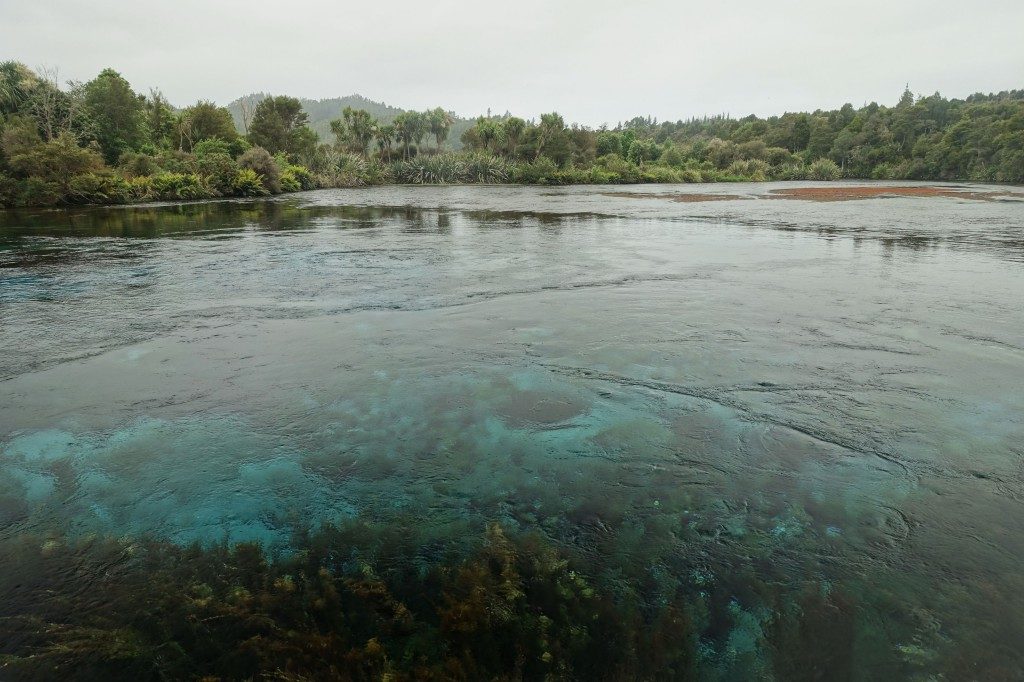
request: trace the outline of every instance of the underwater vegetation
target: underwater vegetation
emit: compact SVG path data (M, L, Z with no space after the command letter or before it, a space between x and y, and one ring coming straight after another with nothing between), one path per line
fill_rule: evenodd
M738 590L662 593L653 574L646 580L627 580L616 589L588 570L586 558L561 549L538 532L513 532L491 523L467 552L442 545L423 545L409 526L359 521L296 534L295 544L303 549L273 556L254 543L180 546L169 542L90 537L77 540L26 535L0 540L9 570L0 573L0 676L6 680L62 679L75 680L259 679L306 680L738 679L753 672L760 679L799 680L867 679L854 648L863 635L856 598L836 585L809 585L790 596L745 574L736 579ZM943 679L923 674L920 666L889 664L874 670L882 678ZM908 660L918 656L950 671L956 662L910 644L894 653ZM745 590L759 591L778 608L744 610ZM993 666L985 679L1012 679L1012 671ZM754 635L768 642L769 659L764 659ZM963 673L981 670L975 661L964 661Z
M652 610L639 603L620 603L595 589L580 568L535 533L511 538L496 524L488 528L478 547L465 558L426 564L404 529L357 524L345 528L327 527L308 538L308 549L271 560L257 544L180 547L169 543L92 539L74 543L24 538L5 541L5 553L19 569L3 573L0 625L0 671L5 679L292 679L604 679L693 677L697 639L681 603L666 603ZM52 585L69 580L68 588L54 593Z

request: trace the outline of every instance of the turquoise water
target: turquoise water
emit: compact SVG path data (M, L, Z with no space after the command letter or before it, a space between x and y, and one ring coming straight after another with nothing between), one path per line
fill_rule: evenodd
M991 201L907 197L831 203L763 200L771 184L712 188L749 199L698 203L672 201L679 188L378 188L307 193L281 200L0 214L0 526L0 538L153 537L179 544L255 541L282 556L301 551L296 530L358 519L416 529L425 561L470 546L489 523L540 534L585 562L602 590L642 590L651 603L683 593L695 603L718 604L727 621L696 618L699 676L724 679L781 678L771 623L806 590L852 594L849 677L864 679L980 675L1020 679L1024 620L1024 194ZM32 610L13 593L8 609Z

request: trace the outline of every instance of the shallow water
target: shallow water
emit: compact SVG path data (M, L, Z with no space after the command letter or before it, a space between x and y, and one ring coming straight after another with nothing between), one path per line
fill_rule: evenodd
M856 677L932 675L950 671L949 650L985 658L1011 680L1020 672L1024 612L1024 192L1012 189L998 200L898 197L827 203L762 200L781 184L637 188L397 187L313 192L267 201L0 214L0 500L0 540L32 535L159 537L180 543L255 540L282 553L293 552L296 526L358 518L423 526L440 545L460 546L468 528L535 529L588 561L609 590L647 575L659 591L728 602L734 616L726 629L707 621L699 627L702 676L768 677L779 648L765 634L774 613L804 586L839 587L856 596ZM671 199L688 190L745 198L691 203Z

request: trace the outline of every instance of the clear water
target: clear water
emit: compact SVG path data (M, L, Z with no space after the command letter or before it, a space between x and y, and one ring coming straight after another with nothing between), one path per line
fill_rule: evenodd
M706 624L701 638L702 673L744 678L766 675L773 655L764 630L789 593L840 585L857 597L859 675L865 679L892 670L942 674L949 651L984 651L1011 680L1020 674L1024 614L1024 191L993 201L941 198L888 198L832 203L757 200L678 203L669 196L687 188L382 188L314 192L277 200L0 214L0 539L32 534L154 536L182 543L255 540L287 553L296 524L360 517L427 528L439 544L459 545L469 529L497 521L510 528L533 528L588 558L608 586L645 574L660 590L728 600L736 616L727 632ZM698 190L762 197L773 185L731 185ZM749 588L755 578L781 597Z

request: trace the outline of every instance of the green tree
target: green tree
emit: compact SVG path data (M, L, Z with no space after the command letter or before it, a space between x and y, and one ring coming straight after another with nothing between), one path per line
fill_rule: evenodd
M255 146L261 147L273 154L284 153L294 157L300 156L311 151L310 147L315 148L316 141L315 133L307 127L308 115L302 108L300 101L296 98L284 96L273 96L262 100L255 109L249 129L249 141Z
M565 132L565 125L564 120L561 115L556 112L546 114L542 114L540 122L538 126L538 136L537 147L535 155L538 159L543 153L553 159L551 152L558 139Z
M408 159L410 155L411 146L413 142L419 143L426 134L424 118L420 112L408 111L400 114L395 118L393 123L395 130L396 139L401 142L403 150L403 158Z
M426 114L427 122L429 128L430 134L434 136L437 149L441 150L450 133L451 128L454 122L453 118L449 113L438 107Z
M133 91L129 83L117 72L109 68L102 71L96 78L85 85L83 92L86 111L91 120L96 139L107 162L114 163L124 152L138 149L146 140L144 119L145 99Z
M157 149L166 149L172 147L176 129L176 116L170 104L159 90L151 89L150 94L145 100L145 119L150 143Z
M200 101L181 112L179 128L180 139L179 143L181 148L187 151L191 151L195 145L204 140L217 138L226 142L230 142L237 138L238 134L231 113L226 109L208 101Z
M38 80L34 73L23 64L11 60L0 62L0 115L8 116L21 110L27 102Z
M378 123L369 112L361 109L356 110L351 107L346 107L342 112L342 118L331 121L330 126L339 147L347 147L357 152L363 156L367 155L371 143L374 139L374 131Z
M506 146L506 150L509 156L515 156L517 148L522 138L527 126L525 121L521 118L513 116L506 119L502 124Z
M597 156L604 156L610 154L623 155L621 134L608 130L598 133L596 141L596 150Z
M382 124L376 126L374 130L374 138L379 149L386 159L390 159L391 153L391 148L396 135L395 126L388 124L386 125Z

